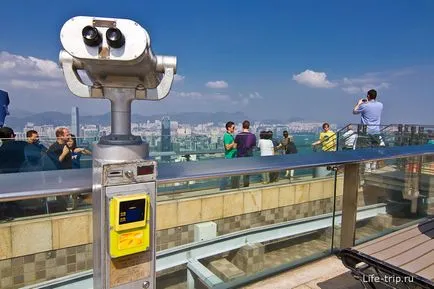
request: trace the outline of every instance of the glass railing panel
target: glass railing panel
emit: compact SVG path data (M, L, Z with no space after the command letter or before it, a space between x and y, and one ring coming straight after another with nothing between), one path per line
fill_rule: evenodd
M19 140L13 139L1 141L0 152L0 173L16 173L21 172L44 171L71 168L75 169L91 167L92 145L95 141L95 138L77 138L75 148L72 143L68 143L71 154L71 162L68 163L59 161L58 157L62 153L49 149L57 141L55 139L41 138L39 141L35 142L24 140Z
M271 172L267 172L251 175L245 175L230 177L211 179L178 182L158 184L158 196L159 200L184 198L186 196L193 194L212 194L227 191L239 190L247 188L257 189L277 185L284 185L301 183L323 178L331 178L333 173L326 168L328 167L319 167L317 168L312 168L285 170ZM259 159L262 157L254 157Z
M434 143L434 126L431 125L393 124L375 126L366 126L359 124L349 124L337 132L338 144L338 150L358 149L372 147L373 140L377 146L391 147L394 146L403 146L420 145L432 142Z
M38 143L29 143L26 139L2 140L0 147L0 158L3 162L0 166L0 173L11 173L33 171L41 171L63 169L61 165L56 159L55 155L47 154L48 149L56 142L56 138L40 137ZM224 158L224 151L223 146L216 143L209 143L209 139L202 136L174 137L171 140L170 149L163 150L161 146L161 136L148 136L142 138L149 143L149 152L150 158L162 163L166 163L207 160L212 159L220 159ZM83 153L79 152L74 154L73 168L90 168L92 165L92 157L91 152L94 144L98 142L99 137L82 137L76 139L77 148L84 149L89 153ZM314 134L295 134L294 139L297 144L298 154L312 153L312 148L311 143L314 138ZM260 150L254 150L254 156L260 156ZM283 150L276 150L275 154L284 154ZM275 142L277 146L280 141L277 137ZM75 155L79 154L79 158Z
M86 194L76 194L53 196L41 198L4 202L0 203L0 223L4 223L38 217L46 217L55 214L66 214L69 212L86 210L90 210L92 207L91 193Z
M157 216L165 216L164 220L158 221L160 228L157 232L157 251L162 252L168 249L174 250L181 245L192 245L202 240L215 240L227 236L250 236L268 229L268 237L260 242L243 246L234 250L216 253L200 260L201 264L226 282L242 278L281 266L294 264L329 254L331 250L332 227L334 200L334 173L323 168L314 170L318 173L314 178L311 173L308 179L293 182L284 178L286 171L276 172L265 172L248 176L249 184L245 186L246 176L238 176L202 181L192 181L176 184L179 188L176 193L170 193L170 189L175 187L175 184L166 184L166 192L158 197ZM159 272L158 288L168 288L176 283L184 286L186 281L185 265L176 271L170 270ZM158 191L162 193L163 185L159 185ZM264 179L271 182L264 184Z
M333 201L333 176L318 176L309 180L292 183L284 179L279 179L268 184L262 184L263 173L249 176L249 187L243 187L244 183L243 176L237 176L239 187L220 190L222 179L209 180L205 183L197 180L185 185L185 192L160 196L157 205L157 251L161 252L167 249L175 249L179 246L191 244L209 237L203 230L208 224L214 224L214 239L231 234L241 234L250 230L261 230L268 226L287 226L287 235L278 237L271 231L269 239L255 245L253 249L248 247L212 255L200 261L217 275L221 273L218 264L223 258L229 266L241 267L244 274L231 277L248 276L284 264L302 261L309 258L330 253L331 232ZM0 225L0 233L8 239L5 243L13 244L0 258L0 268L11 268L2 275L13 286L25 286L83 271L92 268L92 253L91 202L90 193L80 195L69 195L2 203L1 212L6 217ZM184 282L186 277L185 265L158 272L160 284ZM242 267L243 262L252 262L243 257L246 253L255 255L260 261L256 267ZM194 186L211 186L198 190ZM180 195L176 198L163 198L172 195Z
M207 135L171 136L170 145L163 148L161 135L146 135L141 138L149 144L150 157L162 163L173 162L196 161L224 158L224 152L221 140L217 139L210 139ZM57 169L60 165L46 157L44 152L55 142L56 138L40 137L39 143L29 146L26 139L16 139L13 149L0 149L0 159L5 153L9 155L0 167L0 173L9 173L27 171L52 170ZM434 141L433 126L424 125L379 125L380 134L374 137L377 141L379 146L399 146L423 144ZM347 126L337 132L337 146L337 150L366 148L371 146L373 136L368 132L369 128L354 123L351 127ZM312 143L318 139L318 134L312 133L289 133L297 148L298 154L309 154L316 150L321 151L321 144L313 148ZM91 151L93 146L100 138L96 136L75 138L78 147ZM74 168L91 168L91 155L82 155L80 160L74 162ZM273 138L276 148L281 140L281 136L277 135ZM284 154L284 150L276 150L275 154ZM254 155L259 156L261 151L255 150ZM304 171L309 174L313 172Z
M152 133L144 133L141 138L148 143L150 152L156 159L163 162L194 161L213 158L221 158L223 153L223 144L220 136L196 135L174 135L170 136L170 144L163 146L163 135ZM403 125L393 124L391 125L379 125L378 129L381 136L380 143L385 146L396 146L422 144L429 142L434 142L434 126L430 125ZM337 149L360 148L366 147L367 139L369 138L370 128L359 124L352 124L336 131L337 137ZM298 150L298 153L311 153L312 149L311 144L317 140L320 134L315 133L300 133L289 131L290 134ZM98 141L100 136L89 135L89 136L77 138L77 145L83 148L92 149L92 145ZM57 140L52 137L40 136L40 144L47 148ZM277 147L283 137L278 134L273 136L273 141ZM84 159L81 163L84 167L89 167L89 161ZM160 153L167 153L170 152L171 156L160 156ZM24 137L15 139L19 141L26 141L28 140ZM141 134L137 131L133 131L134 134ZM259 141L259 133L257 133L257 138ZM282 150L275 153L282 153Z
M376 209L376 215L368 219L357 221L356 237L355 239L356 243L360 243L398 228L412 224L425 217L434 214L434 204L432 200L434 189L434 175L433 156L423 156L381 161L361 163L360 168L360 180L358 192L358 211L368 207Z
M158 184L156 245L159 256L169 251L197 245L201 241L250 236L267 231L268 237L241 245L235 249L211 254L198 260L216 275L229 282L264 272L269 272L280 266L291 266L331 253L331 248L338 248L343 189L344 167L336 166L330 170L325 167L313 168L305 178L285 178L286 170L275 172L266 171L250 175L248 186L244 186L244 176L200 180L192 180L174 183L167 182ZM1 252L10 252L0 255L0 268L16 265L7 278L17 286L35 283L87 269L92 265L91 248L92 238L90 202L90 194L59 196L40 200L24 201L21 205L27 213L11 218L4 218L0 228L0 236L11 239L1 244L15 244L8 249L0 246ZM357 219L356 241L361 242L424 217L433 213L432 193L433 191L434 157L414 157L405 159L378 161L374 165L360 164L360 175L358 211L364 212L363 217ZM178 283L184 284L186 277L186 266L182 265L158 272L161 288ZM396 201L396 186L403 186L407 193L418 187L418 193L408 194L417 197L415 213L411 214L412 206L408 207L408 202L401 203ZM15 211L14 203L2 203L3 212ZM227 276L224 266L235 269L235 274ZM43 273L43 260L48 269ZM24 274L29 272L34 267L34 274ZM400 176L403 184L396 180ZM11 205L9 210L3 205Z
M92 254L92 211L88 196L82 195L61 195L44 198L14 201L0 203L0 287L6 289L19 288L93 269Z

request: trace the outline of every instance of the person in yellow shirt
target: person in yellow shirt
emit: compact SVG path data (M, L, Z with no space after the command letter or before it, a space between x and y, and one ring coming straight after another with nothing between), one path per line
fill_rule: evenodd
M321 144L322 146L322 150L328 152L332 151L336 151L336 135L331 129L330 131L330 127L328 123L324 123L322 126L323 130L320 134L319 140L313 143L312 146L315 146Z

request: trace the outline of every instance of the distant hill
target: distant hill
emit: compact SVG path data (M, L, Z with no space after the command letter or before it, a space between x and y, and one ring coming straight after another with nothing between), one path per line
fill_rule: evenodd
M9 108L9 111L12 116L16 116L25 117L33 115L35 113L26 110L14 108Z
M5 125L10 127L16 130L21 131L28 122L33 123L36 125L51 124L58 126L65 125L70 125L70 115L58 112L54 112L46 112L22 116L18 117L16 113L11 113L11 115L7 117L5 121Z
M168 115L171 119L182 123L197 124L209 122L217 123L222 122L224 123L230 120L236 122L241 122L249 117L242 112L218 112L214 113L198 112L189 112L191 113L159 114L147 116L136 114L132 114L132 122L142 122L159 120L164 116ZM50 124L55 126L70 125L71 119L70 114L51 111L41 113L33 114L23 111L22 115L19 111L14 111L6 119L6 126L12 127L14 130L21 131L28 122L38 125ZM80 124L91 124L110 125L110 113L100 115L84 116L80 116Z

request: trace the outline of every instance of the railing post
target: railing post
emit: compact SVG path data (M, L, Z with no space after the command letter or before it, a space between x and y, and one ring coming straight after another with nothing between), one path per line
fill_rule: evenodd
M418 128L418 145L422 145L426 144L427 140L427 137L424 131L424 127L420 126Z
M418 135L416 133L416 126L411 126L410 135L410 141L409 145L417 145L419 143L418 139Z
M187 289L195 289L195 282L194 278L193 273L190 269L187 268Z
M398 132L396 134L395 142L395 146L402 146L403 144L403 126L402 124L398 124Z
M358 163L356 164L349 164L345 165L344 174L343 193L342 214L341 237L340 244L340 248L346 248L354 246L356 225L357 205L358 196L359 180L359 168L360 164Z

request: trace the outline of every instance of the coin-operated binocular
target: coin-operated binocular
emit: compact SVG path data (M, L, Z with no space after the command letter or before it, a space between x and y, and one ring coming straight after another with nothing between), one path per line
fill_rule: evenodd
M111 134L115 137L103 139L109 143L131 143L131 138L121 137L125 135L130 136L131 110L131 101L135 99L152 100L159 100L165 97L170 91L176 71L177 57L154 55L151 49L150 37L146 30L133 20L89 17L74 17L66 22L61 30L61 42L65 50L60 52L60 61L68 87L77 96L87 98L106 98L112 102L112 129ZM86 85L78 73L79 69L85 71L93 85Z
M60 37L63 48L59 57L68 88L77 96L85 98L109 99L111 103L111 134L100 139L93 149L93 236L94 288L155 288L155 234L156 184L157 164L149 158L148 146L140 137L131 135L131 104L133 100L159 100L165 97L170 91L176 71L177 57L154 55L151 49L149 33L137 23L131 20L93 17L74 17L66 22L62 28ZM86 73L91 83L87 85L79 73L80 69Z

